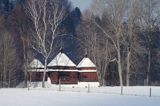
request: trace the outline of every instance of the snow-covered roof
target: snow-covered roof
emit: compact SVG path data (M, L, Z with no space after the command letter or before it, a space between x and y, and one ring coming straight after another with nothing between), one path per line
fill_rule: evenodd
M79 72L97 72L97 70L79 70Z
M44 68L44 66L38 59L34 59L29 65L29 68Z
M60 70L62 69L49 69L46 71L50 72L54 71L58 71L61 72L59 71L66 72L78 72L78 70L74 70L64 69Z
M50 66L76 66L69 58L67 55L62 52L58 53L58 55L47 65Z
M29 69L28 72L44 72L44 69ZM49 70L45 71L48 72L48 71Z
M77 66L77 68L84 68L87 67L85 68L90 67L96 67L96 66L88 57L84 57L81 61Z

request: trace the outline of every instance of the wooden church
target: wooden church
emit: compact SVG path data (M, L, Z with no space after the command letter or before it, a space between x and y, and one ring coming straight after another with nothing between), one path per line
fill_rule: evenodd
M87 86L87 84L92 84L98 86L99 86L99 82L98 81L96 65L86 56L83 58L81 62L77 65L71 61L71 59L62 51L60 52L59 52L55 58L47 65L47 69L45 81L47 81L51 84L74 84L79 85L83 84L83 86ZM35 59L30 63L28 72L29 74L29 81L34 82L39 82L43 80L44 66L38 59Z
M85 56L77 66L78 71L79 69L79 81L82 82L98 82L97 71L96 66L86 55L86 58Z
M44 66L38 59L34 59L29 65L28 70L28 80L34 82L38 81L42 81L43 80ZM45 79L46 81L47 79L47 74Z
M52 84L60 84L58 83L65 84L77 84L78 82L78 70L76 69L76 65L72 62L66 54L61 51L48 65L48 75L50 79Z

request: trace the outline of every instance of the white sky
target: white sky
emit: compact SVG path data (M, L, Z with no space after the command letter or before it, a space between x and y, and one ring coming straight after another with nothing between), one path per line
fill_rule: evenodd
M78 7L82 10L80 11L83 11L89 7L92 1L93 0L70 0L72 3L74 7Z

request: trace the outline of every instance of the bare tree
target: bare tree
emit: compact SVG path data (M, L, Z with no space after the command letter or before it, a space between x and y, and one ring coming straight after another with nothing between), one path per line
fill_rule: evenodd
M16 84L16 79L17 81L16 77L17 67L19 66L19 62L15 47L15 44L12 37L11 37L10 33L4 30L5 31L1 31L0 40L1 40L0 43L0 48L1 46L0 53L1 59L2 61L0 63L0 69L1 67L0 75L1 87L8 87L15 86Z
M83 52L88 54L88 55L96 65L97 67L97 75L101 86L102 86L106 85L106 81L105 76L106 78L106 73L108 65L109 60L110 60L108 55L109 50L105 47L109 47L108 44L108 40L104 38L103 34L99 29L93 22L93 21L96 17L91 13L92 12L86 11L83 15L81 22L77 29L78 40L80 43L80 51L84 50L83 51ZM82 54L79 55L83 56ZM98 20L98 17L97 18Z
M58 34L58 30L63 21L67 15L66 9L64 5L63 7L64 4L61 4L61 1L57 0L29 0L28 3L27 7L26 5L27 11L27 12L30 16L31 21L32 20L34 28L33 26L33 28L32 37L33 35L32 42L32 48L39 53L43 55L44 59L44 71L43 78L42 87L45 87L45 79L47 68L47 63L48 59L50 56L52 52L53 48L54 41L57 35L63 35L59 33Z
M152 58L153 49L153 45L154 41L152 39L154 35L153 36L154 29L157 25L159 22L160 13L159 10L160 10L159 5L160 4L159 0L142 0L141 2L140 0L141 6L141 13L142 11L141 18L141 26L142 26L144 31L147 31L143 33L147 33L145 35L145 39L147 51L147 63L148 61L147 65L146 78L146 85L150 85L151 83L151 70L153 70L151 66L152 66L152 62L153 56Z
M96 22L96 21L94 22L97 27L101 29L101 30L107 38L113 45L116 51L117 55L117 59L118 69L120 85L123 86L122 68L121 57L121 39L123 39L123 23L125 15L125 8L126 4L125 0L107 0L105 1L106 5L106 9L105 13L110 26L111 27L107 27L110 29L105 29L101 23L101 25Z
M139 41L137 37L138 37L137 27L137 23L139 19L139 17L141 13L138 9L139 7L140 6L138 1L136 0L130 0L129 2L128 0L127 6L128 4L127 9L127 17L128 17L125 27L123 28L127 30L123 33L126 33L126 39L123 41L126 48L126 85L129 86L130 84L130 77L133 73L134 71L132 70L136 70L135 63L133 62L135 58L133 57L136 57L136 53L134 52L140 52L142 48L142 46L137 42ZM138 49L139 48L141 49Z
M144 52L146 51L144 47L145 46L140 45L140 42L144 44L144 41L141 34L141 38L140 40L138 36L138 33L145 33L145 45L147 48L147 60L148 62L146 76L146 82L148 86L150 82L151 73L151 69L152 59L153 41L153 34L152 34L154 27L158 25L157 24L159 21L159 14L158 9L159 11L158 3L160 3L156 0L147 0L142 1L136 0L128 0L130 1L122 0L118 0L120 1L114 0L99 0L98 4L99 3L104 6L103 8L99 7L99 11L103 10L105 15L106 15L106 20L103 20L101 25L95 21L95 24L102 30L105 35L112 43L113 44L117 54L118 72L119 72L120 84L122 79L122 78L126 78L126 85L130 85L130 75L135 74L138 65L135 61L139 60L138 59L138 55L142 57L142 53L144 55L146 55ZM106 21L109 20L108 22L110 22L108 24L110 27L105 28L104 22ZM121 78L122 73L126 74L126 76ZM91 9L92 11L95 9ZM144 62L143 65L145 65ZM121 59L123 58L124 60Z
M26 13L24 13L25 10L23 6L21 5L17 5L13 11L11 16L10 17L10 21L9 19L12 29L12 31L15 32L18 37L16 38L21 40L19 41L23 41L22 42L20 45L22 46L22 50L20 52L24 53L23 54L23 69L22 69L24 73L25 88L26 86L29 90L28 75L28 68L27 70L28 66L29 58L30 56L28 55L29 49L30 48L29 45L29 39L30 41L29 37L30 39L29 33L30 31L29 30L31 29L32 25L30 22L28 17Z

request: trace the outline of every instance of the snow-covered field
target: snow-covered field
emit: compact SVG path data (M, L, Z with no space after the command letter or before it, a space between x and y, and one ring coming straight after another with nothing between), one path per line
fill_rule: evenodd
M76 88L64 87L63 86L62 91L58 91L58 88L44 88L46 89L38 88L32 88L28 91L26 88L4 89L0 89L0 106L160 106L160 87L152 87L153 91L153 95L154 93L158 96L149 97L148 92L149 87L125 87L123 88L124 92L123 91L124 95L120 95L120 87L106 87L94 88L90 88L90 93L87 93L87 88ZM139 92L141 96L137 96L138 94Z

